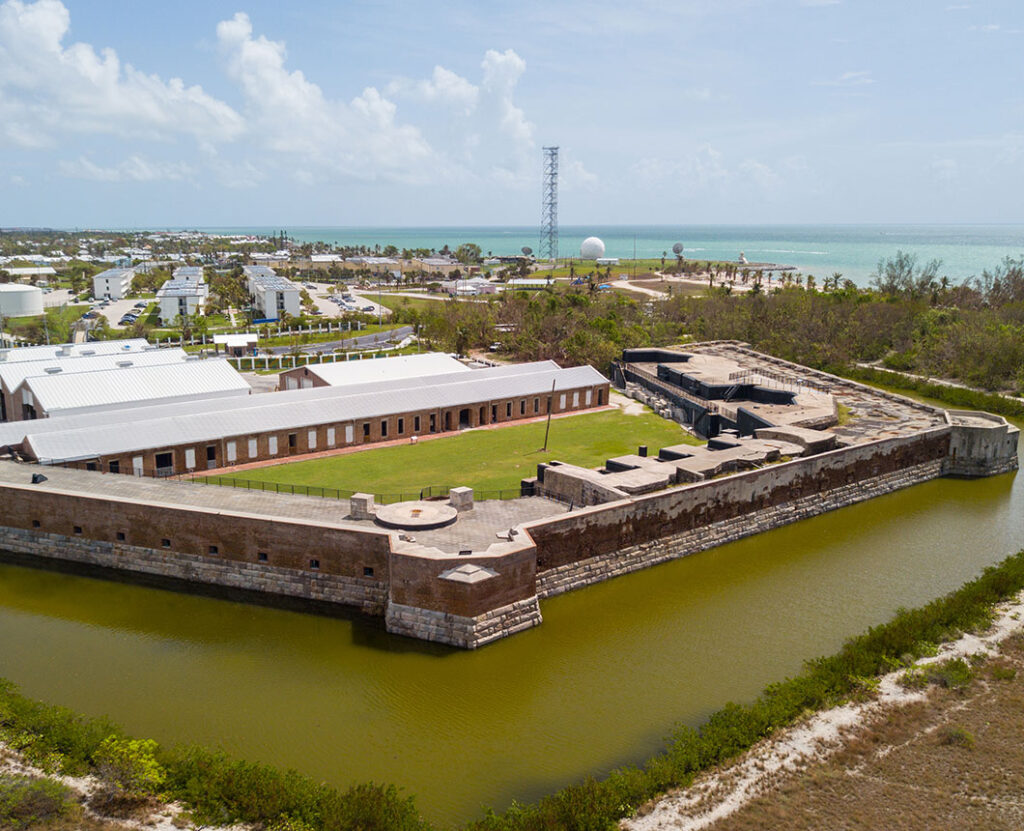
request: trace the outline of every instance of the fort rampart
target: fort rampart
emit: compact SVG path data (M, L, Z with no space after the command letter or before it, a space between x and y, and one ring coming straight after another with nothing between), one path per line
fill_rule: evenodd
M554 503L551 516L520 524L510 539L476 545L469 551L447 551L345 516L344 502L267 493L244 496L225 489L179 482L137 481L125 476L0 463L0 549L43 562L57 560L102 570L115 570L179 586L200 584L344 607L382 618L390 632L471 649L541 623L539 599L690 554L941 476L984 476L1016 469L1018 431L996 416L952 412L943 424L920 432L858 444L704 481L576 509ZM45 473L46 481L32 482L36 471Z

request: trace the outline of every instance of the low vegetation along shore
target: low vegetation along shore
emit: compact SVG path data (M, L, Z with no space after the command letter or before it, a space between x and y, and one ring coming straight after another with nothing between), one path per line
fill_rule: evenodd
M774 802L756 803L756 798L778 783L781 769L820 757L822 742L862 723L877 731L870 720L893 702L931 705L925 690L972 690L973 679L1010 683L1016 675L1011 659L985 658L1002 640L1024 654L1020 617L1019 594L1024 588L1024 550L993 567L959 589L920 608L898 612L892 620L848 641L837 654L809 661L800 675L769 686L752 703L727 704L698 728L678 726L664 750L641 765L616 770L603 780L589 779L563 789L531 805L514 804L504 812L492 812L467 826L468 831L517 831L612 828L626 817L637 831L661 827L660 816L673 826L699 828L741 809L768 813L735 815L749 826L781 809ZM342 792L298 774L237 760L196 747L166 747L125 736L113 723L27 699L7 682L0 689L0 827L22 829L108 829L125 821L162 828L243 823L254 828L306 831L313 829L429 829L413 802L389 785L361 784ZM970 728L950 721L934 739L945 747L968 748L981 741ZM999 712L1009 719L1017 711L1003 707ZM657 804L666 792L675 795Z

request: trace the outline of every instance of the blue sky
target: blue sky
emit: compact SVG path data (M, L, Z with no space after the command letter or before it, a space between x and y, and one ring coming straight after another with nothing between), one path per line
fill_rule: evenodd
M1019 0L952 2L857 0L644 0L629 2L331 2L76 0L0 0L0 224L99 227L294 225L532 225L539 221L541 146L561 147L560 220L565 224L885 222L1024 222L1024 5Z

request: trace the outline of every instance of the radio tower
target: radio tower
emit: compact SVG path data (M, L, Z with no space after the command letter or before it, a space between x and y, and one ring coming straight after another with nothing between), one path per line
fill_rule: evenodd
M558 221L557 217L558 199L558 147L543 147L544 156L542 192L542 214L540 234L540 257L553 261L558 261Z

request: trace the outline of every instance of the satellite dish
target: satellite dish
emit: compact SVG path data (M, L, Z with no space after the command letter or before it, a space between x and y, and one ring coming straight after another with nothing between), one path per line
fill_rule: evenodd
M524 256L529 256L533 254L533 250L530 246L525 246L520 250Z
M684 249L682 243L675 243L672 248L673 253L677 255L681 255Z

